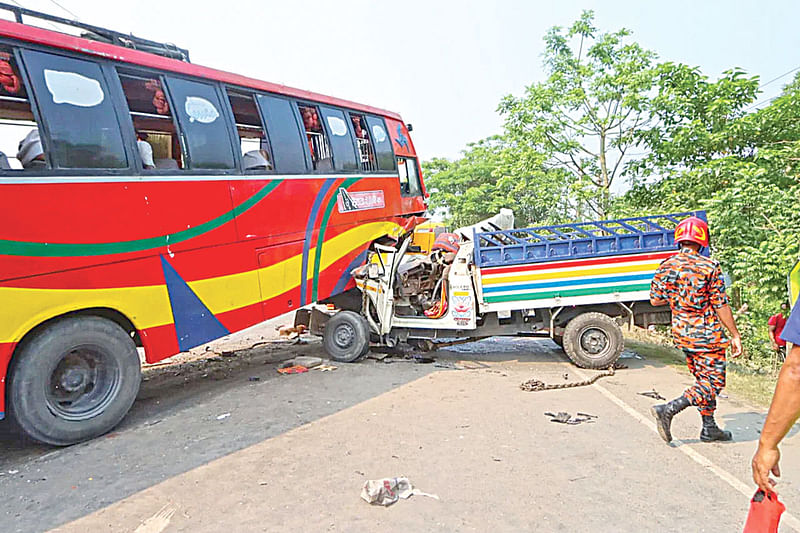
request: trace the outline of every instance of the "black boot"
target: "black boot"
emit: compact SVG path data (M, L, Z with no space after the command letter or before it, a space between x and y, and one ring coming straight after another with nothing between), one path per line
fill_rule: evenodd
M700 440L704 442L721 441L732 441L732 435L730 431L720 429L716 424L713 415L702 415L702 428L700 436Z
M672 439L670 428L673 416L681 411L690 405L689 400L683 396L681 396L665 404L659 404L651 407L651 413L656 420L659 434L665 442L670 443Z

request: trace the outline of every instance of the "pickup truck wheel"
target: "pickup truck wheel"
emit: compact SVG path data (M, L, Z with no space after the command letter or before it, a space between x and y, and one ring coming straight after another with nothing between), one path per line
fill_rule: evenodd
M339 311L326 323L323 335L323 346L330 357L335 361L348 363L357 361L369 351L369 328L365 318L353 311Z
M612 318L605 314L597 312L588 312L577 316L568 323L564 331L563 342L564 350L572 361L581 368L602 369L607 368L615 363L623 350L624 344L622 332L619 326Z
M113 321L98 317L79 316L62 319L47 326L24 342L19 352L14 356L8 388L11 417L19 428L30 438L49 445L66 446L94 438L111 430L122 420L132 405L138 393L141 379L141 367L138 353L130 335Z

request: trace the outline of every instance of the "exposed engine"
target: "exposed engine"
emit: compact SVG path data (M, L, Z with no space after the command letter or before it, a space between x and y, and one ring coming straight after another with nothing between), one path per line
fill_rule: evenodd
M446 310L447 274L459 248L459 237L452 233L443 233L438 236L432 247L431 253L427 255L420 255L407 260L398 268L395 286L396 314L410 316L427 316L433 318L439 318Z
M455 257L455 253L438 250L427 256L415 257L405 262L398 268L395 286L395 294L397 314L409 316L423 316L425 311L434 306L440 299L441 285L446 279L446 273Z

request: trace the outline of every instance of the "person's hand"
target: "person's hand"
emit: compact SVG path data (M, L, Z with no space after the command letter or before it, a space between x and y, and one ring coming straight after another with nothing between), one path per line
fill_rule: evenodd
M774 488L776 482L770 478L770 473L774 474L776 477L780 477L780 470L779 466L780 452L777 447L769 449L760 444L751 462L753 479L760 489L766 492L772 491L778 493Z
M741 355L743 351L741 337L737 335L731 339L731 358L735 358Z

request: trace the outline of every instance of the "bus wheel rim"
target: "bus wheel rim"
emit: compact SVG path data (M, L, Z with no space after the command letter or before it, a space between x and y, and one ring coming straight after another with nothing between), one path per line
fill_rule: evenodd
M113 357L103 350L96 347L87 346L76 348L62 354L50 375L45 392L47 405L52 414L64 420L73 421L81 421L93 418L102 413L114 400L120 388L121 380L121 373L119 365Z

